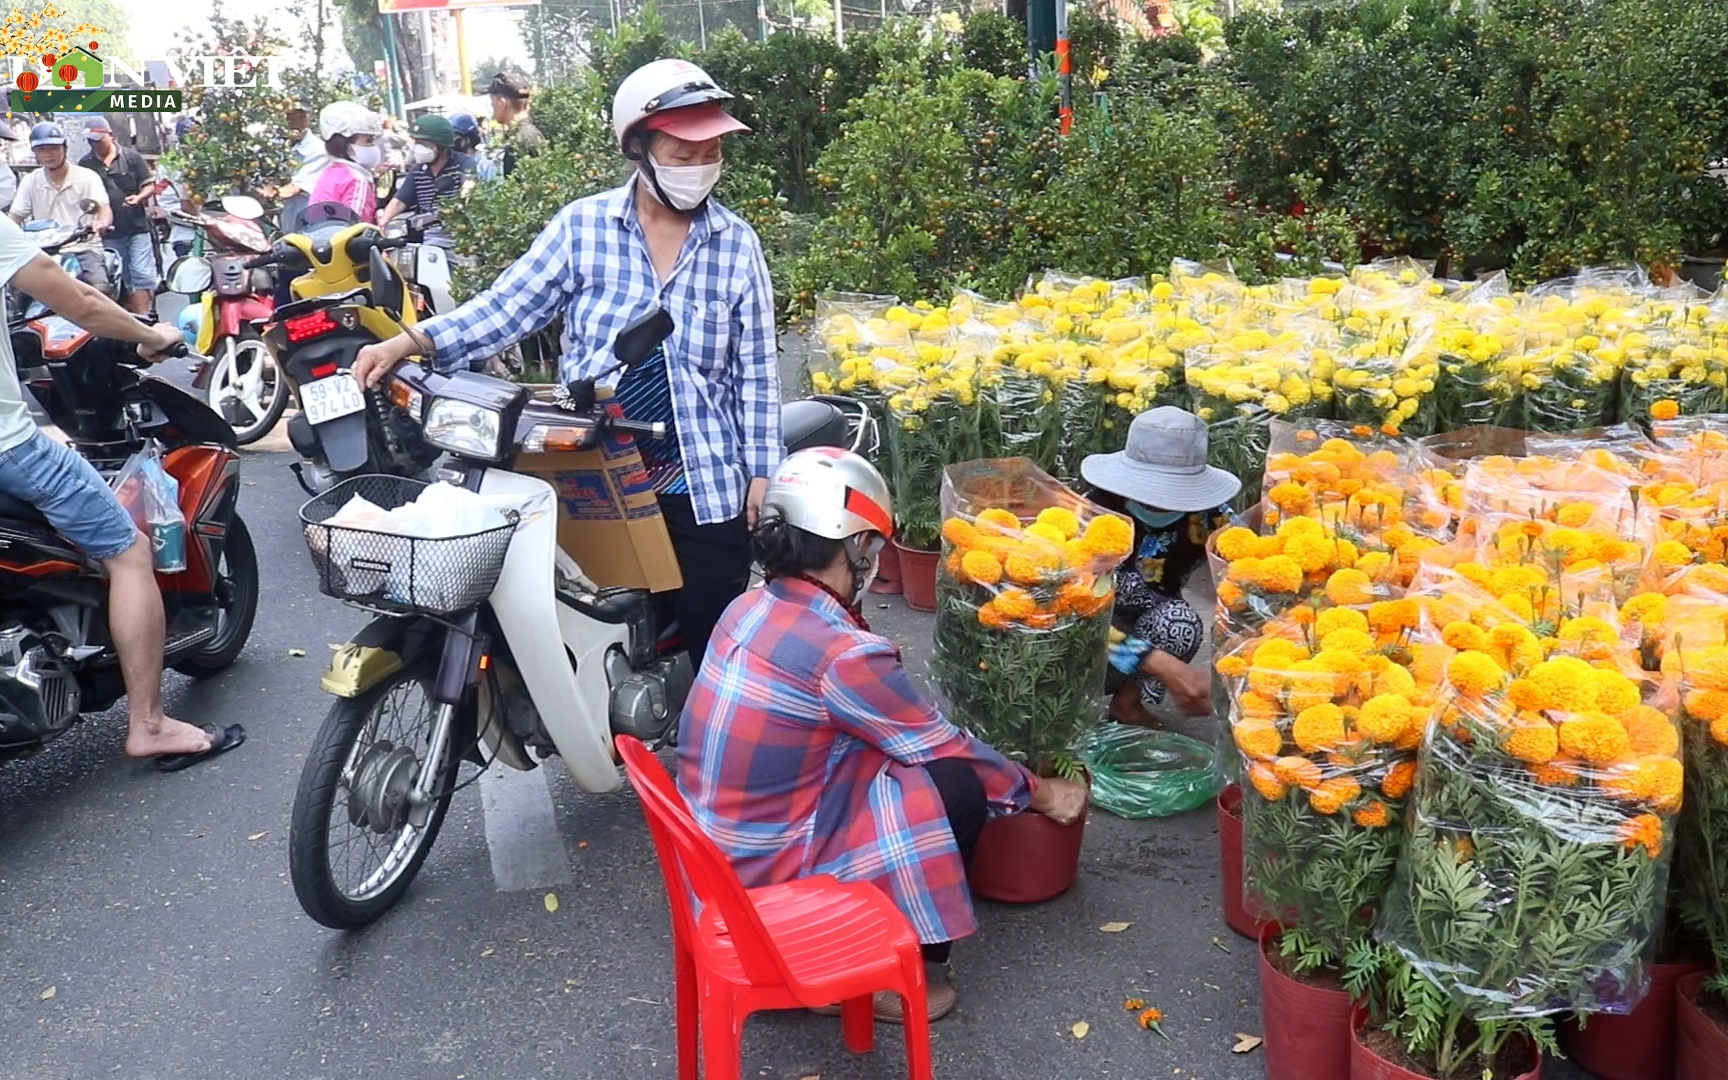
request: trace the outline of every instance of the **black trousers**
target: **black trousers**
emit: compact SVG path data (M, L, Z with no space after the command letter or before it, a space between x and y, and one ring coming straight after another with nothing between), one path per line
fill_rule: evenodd
M922 766L934 782L942 799L949 824L964 861L969 863L981 833L988 819L988 802L983 784L968 761L954 759L941 759ZM925 961L933 963L947 963L953 942L925 943L922 948Z
M726 607L748 587L751 558L749 534L744 514L728 522L705 525L697 524L689 495L662 495L657 499L683 578L683 588L658 598L662 615L677 619L693 665L699 670L711 635Z

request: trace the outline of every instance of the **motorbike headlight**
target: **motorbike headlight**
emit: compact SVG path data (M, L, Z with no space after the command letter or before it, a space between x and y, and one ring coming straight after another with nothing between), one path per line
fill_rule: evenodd
M439 398L434 400L428 409L423 425L423 434L428 444L451 453L494 461L502 459L502 415L497 411L454 399Z

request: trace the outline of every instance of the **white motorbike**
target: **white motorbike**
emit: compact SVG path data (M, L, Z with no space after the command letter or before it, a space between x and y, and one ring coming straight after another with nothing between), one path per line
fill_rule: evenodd
M436 225L438 220L436 213L398 216L385 226L384 233L387 239L403 238L408 241L406 245L389 252L386 257L402 273L420 310L420 318L447 313L456 306L451 291L450 252L445 248L425 241L425 231Z
M674 626L662 626L648 591L597 587L557 544L559 499L550 483L510 469L517 454L590 449L615 434L664 436L664 425L629 422L597 406L593 379L571 384L564 407L535 401L518 385L468 372L445 377L405 364L388 380L389 399L420 423L426 441L451 455L438 478L473 492L508 517L506 523L448 539L428 540L326 524L357 494L388 511L414 500L426 485L413 479L372 475L351 478L305 504L301 514L322 591L380 614L335 654L321 686L337 697L306 760L293 807L290 848L292 882L303 909L325 927L354 930L379 918L400 899L430 851L456 790L461 762L529 769L556 753L584 792L609 792L621 784L611 739L622 732L659 746L671 742L695 673ZM782 411L787 448L825 445L855 448L875 437L867 409L845 398L790 402ZM648 357L673 330L670 316L660 310L624 329L613 344L618 370Z

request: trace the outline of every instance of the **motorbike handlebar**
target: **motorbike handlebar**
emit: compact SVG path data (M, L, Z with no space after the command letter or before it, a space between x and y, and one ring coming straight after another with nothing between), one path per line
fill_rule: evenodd
M663 439L668 435L667 424L663 422L657 422L647 423L619 418L607 421L605 425L608 429L620 432L639 435L656 439Z

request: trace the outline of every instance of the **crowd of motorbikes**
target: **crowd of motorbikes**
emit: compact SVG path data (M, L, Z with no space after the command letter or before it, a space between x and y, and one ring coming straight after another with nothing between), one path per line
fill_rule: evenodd
M609 791L620 784L611 738L628 733L656 746L671 742L695 672L674 625L665 625L647 590L601 587L557 543L560 495L542 475L514 469L519 455L591 449L664 429L630 421L603 407L592 379L571 384L549 402L522 385L475 370L445 375L403 364L376 390L364 390L349 372L360 350L449 307L447 253L422 241L428 219L409 220L389 234L325 203L303 232L270 237L258 202L240 196L175 217L200 238L168 271L168 287L194 299L183 322L198 374L193 395L148 374L129 345L94 337L40 307L8 302L8 328L29 388L72 444L108 476L153 439L179 488L189 547L186 570L157 576L168 605L168 665L195 676L224 670L241 654L258 607L259 573L249 534L238 512L240 445L271 430L291 405L299 410L286 425L299 481L311 498L299 512L320 590L374 616L336 652L320 685L336 699L308 751L294 801L290 842L291 880L305 912L327 927L352 930L374 921L400 900L429 852L467 764L528 770L556 754L584 792ZM104 575L26 504L0 503L0 760L37 752L84 713L106 708L123 690L107 625ZM506 515L507 527L433 538L348 535L333 516L355 496L389 512L442 482L477 495ZM876 437L867 409L844 398L812 398L783 406L786 447L862 446ZM607 342L619 371L650 356L674 329L670 314L654 309ZM277 281L287 279L289 302L277 304Z

